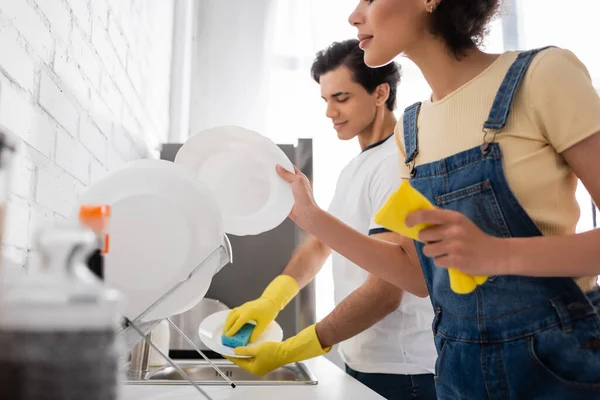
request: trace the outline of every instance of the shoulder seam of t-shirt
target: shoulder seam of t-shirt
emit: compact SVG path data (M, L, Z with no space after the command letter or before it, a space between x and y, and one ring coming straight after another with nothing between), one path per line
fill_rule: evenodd
M391 232L389 229L385 228L381 227L383 228L374 228L369 230L368 235L369 236L375 235L377 234Z
M553 47L541 52L534 58L530 67L526 73L523 86L529 88L532 84L533 77L535 76L535 71L540 64L547 55L553 53L554 51L559 52L564 49L556 47ZM534 112L531 102L530 94L528 94L533 92L529 90L527 93L523 93L528 111ZM543 134L544 138L547 135Z

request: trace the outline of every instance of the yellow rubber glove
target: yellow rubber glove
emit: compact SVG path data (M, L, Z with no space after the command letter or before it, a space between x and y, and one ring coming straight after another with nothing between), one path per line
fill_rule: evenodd
M276 318L278 314L294 297L299 291L299 286L295 279L287 275L278 275L267 287L259 298L255 300L247 302L231 311L226 320L223 333L229 337L235 335L242 327L246 323L253 321L257 323L254 329L250 338L250 343L254 343L262 334L271 322Z
M284 365L305 360L323 355L330 351L331 347L323 349L316 333L316 324L313 324L302 331L295 336L289 338L283 342L266 342L255 346L247 347L240 347L233 349L236 354L242 356L249 356L253 358L235 358L225 357L243 369L256 375L262 376Z
M433 209L434 207L425 196L411 186L409 182L404 180L397 191L393 193L384 205L377 213L374 219L376 223L392 231L413 239L419 241L418 235L421 230L430 226L424 224L419 224L408 228L405 223L406 217L413 212L424 209ZM487 282L487 276L472 276L450 267L448 270L451 289L458 294L467 294L473 291L477 286Z

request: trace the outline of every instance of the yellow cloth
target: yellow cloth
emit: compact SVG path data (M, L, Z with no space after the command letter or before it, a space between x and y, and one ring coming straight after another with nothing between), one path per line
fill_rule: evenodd
M293 298L299 291L299 286L295 279L287 275L279 275L270 283L259 298L255 300L247 302L231 311L228 315L225 323L223 332L226 336L230 337L236 334L242 327L246 323L252 321L257 322L250 338L250 343L254 343L262 334L272 321L276 318L278 314Z
M544 235L565 235L574 233L580 213L575 196L577 178L559 154L570 147L600 130L600 99L592 85L588 71L575 55L567 50L552 48L542 52L535 57L517 92L506 126L496 138L502 150L505 174L512 190L520 203ZM480 145L482 141L482 124L487 118L496 93L508 69L519 52L506 52L481 74L440 101L423 103L418 120L419 153L416 159L416 166L432 162ZM402 178L409 179L409 168L404 164L405 152L402 121L396 127L396 139L400 152L400 165ZM585 292L593 287L596 277L577 278L578 283Z
M421 224L410 227L406 226L405 221L408 215L413 212L424 209L432 209L434 207L425 196L415 189L405 179L397 191L393 193L385 204L376 214L374 219L376 223L390 230L413 239L414 240L419 240L419 232L423 229L429 227L429 225ZM471 293L478 285L487 282L487 277L483 276L471 276L453 268L449 268L448 270L451 289L456 293L461 294Z
M302 331L295 336L289 338L283 342L266 342L255 346L247 347L239 347L233 350L237 355L244 356L250 356L251 358L226 358L242 368L256 375L264 375L284 365L295 362L301 361L323 355L330 351L331 347L323 349L316 332L316 325L313 324Z

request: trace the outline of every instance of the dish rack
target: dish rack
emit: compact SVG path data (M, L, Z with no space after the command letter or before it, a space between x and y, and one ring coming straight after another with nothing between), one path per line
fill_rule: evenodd
M144 317L172 295L198 272L203 267L209 263L218 263L217 271L233 261L231 243L225 234L221 245L215 250L190 272L188 276L176 284L134 319L124 318L123 328L118 334L129 350L135 346L141 350L132 356L129 374L145 374L147 370L148 358L150 349L154 350L164 358L168 364L172 367L201 394L208 400L212 400L210 396L182 369L152 341L151 331L165 319L173 329L206 361L223 379L229 383L232 388L236 387L235 383L228 377L196 346L192 340L188 337L168 318L144 322L142 321ZM143 340L140 343L140 336Z

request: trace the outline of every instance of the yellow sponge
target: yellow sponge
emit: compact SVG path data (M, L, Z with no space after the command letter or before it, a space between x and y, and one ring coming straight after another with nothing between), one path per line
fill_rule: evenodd
M387 201L376 214L374 219L376 223L392 231L415 240L419 240L418 235L420 231L428 226L424 224L420 224L412 227L406 227L405 222L408 215L415 211L425 209L433 209L434 207L425 196L411 186L409 182L404 180L397 191L391 195Z
M377 213L374 219L376 223L392 231L415 240L419 241L418 235L421 230L430 226L426 224L419 224L408 228L405 223L406 217L413 212L424 209L433 209L434 207L425 196L411 186L409 182L404 180L397 191L393 193L387 201ZM449 268L449 277L451 289L458 294L467 294L473 291L477 286L486 282L488 277L482 276L471 276L453 268Z

